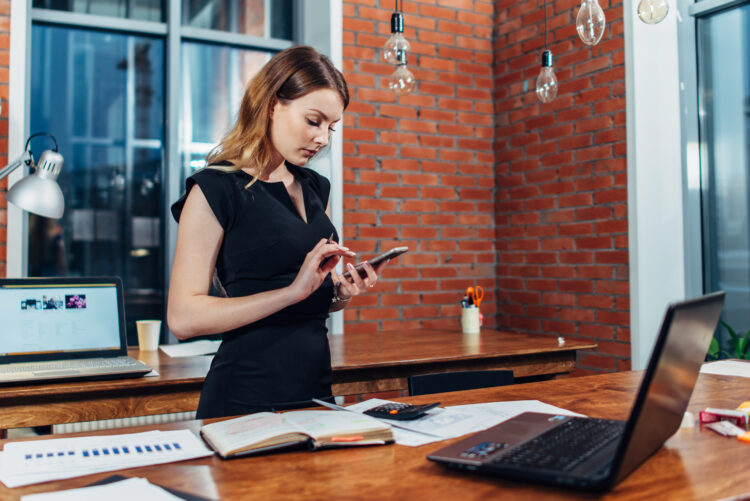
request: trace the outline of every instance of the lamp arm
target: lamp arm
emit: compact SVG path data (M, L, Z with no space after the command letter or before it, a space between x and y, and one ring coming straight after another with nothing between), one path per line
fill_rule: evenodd
M4 167L0 171L0 180L6 177L16 169L24 164L32 165L33 159L29 150L25 150L24 153L15 160Z

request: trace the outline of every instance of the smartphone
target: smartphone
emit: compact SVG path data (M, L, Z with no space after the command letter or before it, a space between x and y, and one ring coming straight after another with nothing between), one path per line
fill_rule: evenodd
M400 247L396 247L385 252L367 261L374 267L383 261L392 259L408 251L409 250L407 246ZM358 263L355 267L361 277L366 279L367 274L363 267L363 263ZM343 273L344 278L348 278L351 276L348 270Z

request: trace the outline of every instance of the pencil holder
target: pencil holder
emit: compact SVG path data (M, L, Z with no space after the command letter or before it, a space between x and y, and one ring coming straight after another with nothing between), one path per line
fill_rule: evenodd
M480 333L480 324L479 317L480 315L479 308L475 307L469 307L467 308L462 308L461 313L461 322L462 332L465 334L476 334Z

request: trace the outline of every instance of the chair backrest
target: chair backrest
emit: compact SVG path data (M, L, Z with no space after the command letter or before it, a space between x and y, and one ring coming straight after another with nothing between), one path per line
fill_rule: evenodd
M479 370L477 371L467 371L439 373L410 376L408 379L409 395L420 395L473 389L514 384L513 370Z

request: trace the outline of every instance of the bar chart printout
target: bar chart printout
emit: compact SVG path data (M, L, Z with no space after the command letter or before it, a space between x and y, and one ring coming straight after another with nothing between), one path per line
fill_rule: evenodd
M151 431L142 433L100 436L91 436L7 443L0 457L0 481L10 488L42 482L134 467L180 461L209 456L214 453L190 430L177 430L175 431Z

